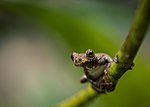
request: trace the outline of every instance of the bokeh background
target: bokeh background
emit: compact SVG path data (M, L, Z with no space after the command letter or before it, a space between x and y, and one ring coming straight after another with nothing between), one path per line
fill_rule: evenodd
M141 0L67 0L10 0L4 1L0 0L0 73L0 107L52 107L87 86L89 84L80 84L79 79L83 73L82 68L76 68L70 58L70 56L73 51L78 52L83 52L87 49L92 49L96 52L103 52L108 54L113 57L120 47L128 33L134 17L136 9ZM150 45L149 43L150 37L148 33L135 59L135 66L133 70L126 73L120 80L114 92L102 96L91 102L84 106L86 107L132 107L136 106L149 107L150 105L150 57L149 55L150 51Z

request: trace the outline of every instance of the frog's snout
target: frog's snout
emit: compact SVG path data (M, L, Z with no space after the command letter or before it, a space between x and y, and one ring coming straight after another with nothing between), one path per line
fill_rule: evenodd
M75 60L75 56L79 55L75 52L74 51L71 55L71 58L73 62Z
M72 53L71 56L71 60L74 61L74 57Z

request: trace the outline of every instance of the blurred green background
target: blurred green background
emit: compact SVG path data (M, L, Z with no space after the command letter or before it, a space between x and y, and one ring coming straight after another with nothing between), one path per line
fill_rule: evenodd
M89 84L80 84L79 79L83 73L82 68L76 68L70 58L70 56L73 51L78 52L83 52L88 49L92 49L96 52L103 52L108 54L113 57L120 47L129 31L135 12L140 0L67 0L9 0L1 1L0 2L0 51L0 107L52 107L72 95L76 93L81 89L87 86ZM149 107L150 105L150 58L149 53L150 51L149 34L144 41L135 59L135 66L133 70L126 73L120 80L114 92L102 96L92 102L84 106L86 107L132 107L136 106Z

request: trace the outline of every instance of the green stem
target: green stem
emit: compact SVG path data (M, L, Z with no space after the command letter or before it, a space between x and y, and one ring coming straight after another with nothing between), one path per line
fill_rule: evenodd
M81 107L81 106L86 104L86 103L95 99L99 94L91 88L90 84L89 86L79 92L78 94L74 95L68 99L59 104L57 107Z
M138 51L143 39L144 39L146 31L148 27L150 19L150 0L143 0L137 11L133 24L129 33L127 37L127 38L119 51L118 50L117 57L117 62L113 62L109 70L108 79L113 82L116 81L132 66L133 62L134 59ZM89 102L89 98L91 102L92 100L90 99L95 99L97 96L101 94L102 93L97 93L90 87L88 87L80 92L76 95L72 96L72 97L65 101L60 103L57 107L79 107Z
M109 78L112 80L117 80L132 66L133 62L134 59L144 38L145 36L146 31L148 27L150 19L150 0L143 0L143 1L139 7L136 14L133 24L127 37L124 43L121 48L116 55L117 55L118 63L112 63L109 74Z

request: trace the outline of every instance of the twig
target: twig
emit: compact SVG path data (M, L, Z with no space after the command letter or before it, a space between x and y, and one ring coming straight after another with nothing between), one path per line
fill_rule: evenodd
M150 19L150 0L143 0L137 11L133 24L129 33L126 40L125 41L121 48L116 55L116 62L113 62L109 70L108 79L113 82L118 80L129 68L130 70L133 64L133 61L141 44L143 39L144 39L146 31L148 27ZM76 94L78 95L73 96L67 100L65 101L60 103L57 107L80 107L85 104L88 103L89 99L94 99L100 94L95 92L91 87L89 87Z
M133 24L127 37L124 43L121 48L116 55L118 60L118 63L112 63L109 74L109 78L112 80L117 80L129 69L131 69L133 62L134 59L145 36L146 31L148 27L150 19L150 0L143 0L143 1L139 7L136 14Z
M96 91L92 89L90 85L89 86L82 90L78 93L75 95L74 95L68 99L62 102L58 105L55 107L80 107L88 102L93 100L98 96L100 95L96 92Z

